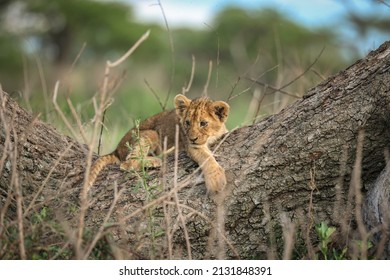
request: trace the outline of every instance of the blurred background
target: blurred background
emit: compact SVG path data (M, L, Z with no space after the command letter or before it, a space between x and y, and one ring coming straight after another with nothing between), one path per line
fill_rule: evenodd
M133 126L134 120L143 119L165 109L172 109L172 99L189 83L193 65L195 65L194 77L189 96L194 97L201 95L207 85L207 93L211 98L228 101L232 108L228 123L229 128L250 124L278 111L299 98L309 89L354 62L390 38L390 2L378 0L205 0L42 0L0 0L0 83L3 89L30 111L41 114L41 119L51 123L62 132L70 134L51 102L56 81L60 81L58 103L73 124L67 99L71 100L87 131L94 116L93 99L101 90L106 60L114 61L127 51L147 30L151 31L150 36L129 59L111 72L110 80L114 85L112 103L105 114L102 153L110 152L126 131Z

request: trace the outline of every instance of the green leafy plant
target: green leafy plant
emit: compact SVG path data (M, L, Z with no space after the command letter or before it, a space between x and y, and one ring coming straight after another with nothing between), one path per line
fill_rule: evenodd
M138 170L135 169L131 172L138 177L139 181L134 190L137 191L143 190L145 193L145 202L147 203L157 199L162 190L162 187L160 183L152 180L149 174L148 165L149 167L148 158L148 152L142 144L140 134L140 120L135 120L135 128L132 132L133 144L126 143L127 149L128 147L130 154L135 147L139 147L139 154L135 157L132 158L140 163L140 169ZM147 225L146 229L149 236L151 240L150 245L150 252L153 259L156 253L156 239L164 235L165 233L161 226L161 220L162 218L155 206L149 207L146 212L147 220Z
M328 258L328 244L330 243L332 234L335 232L336 228L334 227L329 227L326 222L322 222L316 226L316 231L318 236L320 240L320 245L319 243L320 250L325 260L329 259Z
M347 251L348 248L346 247L345 246L341 252L337 251L334 247L333 250L333 256L334 260L344 260L346 255Z

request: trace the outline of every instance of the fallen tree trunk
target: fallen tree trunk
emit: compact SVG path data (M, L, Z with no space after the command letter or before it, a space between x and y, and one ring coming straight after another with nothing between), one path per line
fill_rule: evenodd
M62 249L69 247L76 251L72 256L90 258L98 240L108 240L115 258L240 258L244 259L263 258L315 258L321 238L314 225L324 222L336 229L332 243L336 251L348 248L350 258L389 258L389 191L390 103L390 42L386 42L366 57L310 90L305 96L280 112L254 125L238 129L228 134L216 151L218 162L225 168L228 182L227 192L216 196L206 194L204 185L195 164L184 154L179 155L178 161L172 156L168 158L164 170L141 174L124 173L117 167L109 167L101 173L89 195L89 204L85 214L79 209L88 149L70 138L62 135L21 108L5 93L1 91L0 172L1 222L0 237L12 226L17 228L19 240L30 233L31 215L50 208L51 217L63 230L55 233L51 228L49 236L57 235L66 236ZM78 242L80 228L84 228L83 243ZM95 238L87 239L86 234L90 230ZM20 248L20 258L26 249ZM173 171L177 162L178 172Z

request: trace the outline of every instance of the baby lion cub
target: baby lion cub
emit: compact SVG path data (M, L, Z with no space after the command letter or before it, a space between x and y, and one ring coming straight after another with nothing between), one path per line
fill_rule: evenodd
M208 146L214 142L227 131L225 124L229 113L229 105L222 101L213 101L206 97L202 97L192 100L189 99L183 95L179 94L174 98L175 110L162 112L141 122L138 128L133 128L122 138L115 151L107 155L101 157L93 164L90 174L88 184L91 187L95 181L100 171L108 164L119 164L121 169L130 170L139 170L142 166L149 167L156 167L161 166L161 159L155 156L161 154L165 137L167 140L167 150L175 146L175 139L176 125L179 124L179 150L186 150L187 154L201 167L204 177L207 189L215 192L220 191L226 186L226 179L224 169L218 164Z

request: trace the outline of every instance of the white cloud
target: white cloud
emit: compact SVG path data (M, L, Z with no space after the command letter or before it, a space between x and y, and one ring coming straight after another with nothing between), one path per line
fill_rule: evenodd
M197 28L205 28L204 24L210 24L213 16L213 12L208 4L201 5L195 1L187 1L183 2L171 1L161 1L167 21L170 26L189 26ZM152 22L162 24L164 20L161 8L158 4L158 0L128 0L134 9L134 12L136 19L142 22Z

